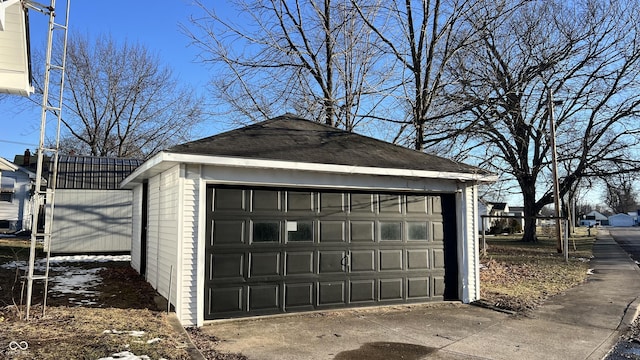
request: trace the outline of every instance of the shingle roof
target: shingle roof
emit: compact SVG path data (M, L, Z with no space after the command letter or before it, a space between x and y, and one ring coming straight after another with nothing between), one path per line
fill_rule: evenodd
M71 156L61 155L58 159L58 173L56 187L58 189L89 189L94 190L119 189L118 184L141 164L144 160L133 159L102 157L80 156Z
M204 155L314 163L384 168L483 174L489 175L490 173L479 168L392 144L372 138L303 119L290 115L284 115L272 119L216 135L172 147L165 151L172 153Z

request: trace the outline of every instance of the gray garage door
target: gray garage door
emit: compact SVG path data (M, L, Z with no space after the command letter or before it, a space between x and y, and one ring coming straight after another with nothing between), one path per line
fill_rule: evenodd
M457 297L457 269L455 249L455 223L444 221L445 217L455 218L455 213L446 209L453 207L453 200L446 195L371 193L352 193L282 189L210 187L207 196L205 319L236 317L346 307L442 300L446 297ZM445 282L445 262L447 267Z

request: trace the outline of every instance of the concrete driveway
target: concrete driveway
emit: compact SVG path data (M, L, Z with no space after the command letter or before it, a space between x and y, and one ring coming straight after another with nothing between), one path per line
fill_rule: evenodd
M455 303L431 304L348 310L219 322L204 326L201 330L223 340L216 349L223 352L242 353L250 359L372 359L419 359L427 356L434 359L469 359L469 353L459 353L442 349L462 339L469 339L475 334L505 320L509 315L478 307ZM488 344L479 343L483 348Z

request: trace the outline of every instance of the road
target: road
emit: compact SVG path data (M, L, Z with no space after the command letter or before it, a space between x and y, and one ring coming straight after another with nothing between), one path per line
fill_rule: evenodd
M614 360L633 359L640 360L640 328L638 323L635 323L630 330L625 339L619 341L617 345L613 348L611 353L606 358L606 360ZM631 257L638 264L640 264L640 227L624 228L609 228L610 234L614 239Z

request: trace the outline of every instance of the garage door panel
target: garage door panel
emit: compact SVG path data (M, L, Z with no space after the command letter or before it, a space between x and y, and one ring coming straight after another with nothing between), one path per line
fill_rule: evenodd
M279 290L280 286L277 284L273 284L269 285L253 285L249 287L249 298L248 311L261 310L259 311L270 310L276 311L280 308L279 299Z
M331 193L320 193L320 213L323 215L330 215L338 213L345 213L345 194L341 193Z
M350 212L352 213L369 214L373 213L375 209L374 204L374 194L351 193L350 196Z
M336 305L345 303L345 281L333 281L331 282L322 282L318 283L318 305L322 306L325 305Z
M434 241L442 242L444 239L444 227L442 222L435 222L435 221L431 223L431 240Z
M222 188L215 190L214 203L214 211L222 211L226 210L237 211L242 211L246 210L246 202L245 195L246 191L241 189L230 189Z
M398 301L403 299L403 278L396 278L394 279L379 279L379 298L382 302L382 300L394 300Z
M350 302L352 303L375 302L375 280L371 279L372 280L354 280L350 281Z
M345 265L347 264L346 251L318 251L319 272L320 274L337 273L341 273L345 271Z
M276 190L252 190L252 206L251 210L255 212L270 212L274 211L278 212L282 209L281 198L281 192Z
M420 195L408 195L406 198L406 208L407 213L412 214L427 214L427 197Z
M433 258L433 264L434 268L444 268L445 260L444 250L442 249L434 249L432 250Z
M217 220L213 222L212 245L238 245L243 243L245 238L244 233L245 225L245 221L241 220Z
M403 250L379 250L380 258L380 272L389 271L400 271L403 269L402 254Z
M400 214L402 211L402 196L398 195L380 194L378 204L380 213L391 214Z
M279 252L259 253L254 252L249 254L249 277L266 276L275 276L280 275L280 267L281 261Z
M429 269L429 249L406 249L407 267L408 270L425 270Z
M314 304L314 283L310 282L308 283L301 283L285 284L285 309L289 308L300 307L312 307Z
M432 296L436 297L440 297L444 296L445 290L445 281L444 276L434 276L432 277L432 281L433 291Z
M350 231L351 235L350 238L351 242L367 242L371 243L375 241L374 233L374 229L375 221L351 221L351 227Z
M311 212L315 210L314 193L312 192L308 192L289 191L287 194L287 212Z
M313 251L308 251L304 252L286 252L285 275L310 275L314 274L314 260Z
M208 314L236 312L244 311L243 303L244 293L244 287L240 286L235 287L223 288L211 288L209 291L208 301L209 299L208 310Z
M414 278L407 278L407 299L427 298L429 297L430 281L429 277L418 277Z
M210 280L225 279L233 278L240 279L244 279L244 253L233 253L231 254L213 254L210 262L212 267L211 276Z
M365 272L371 272L376 270L375 263L375 250L357 250L351 252L350 257L350 269L352 273Z
M345 230L345 221L330 221L320 220L320 243L345 242L346 237Z

